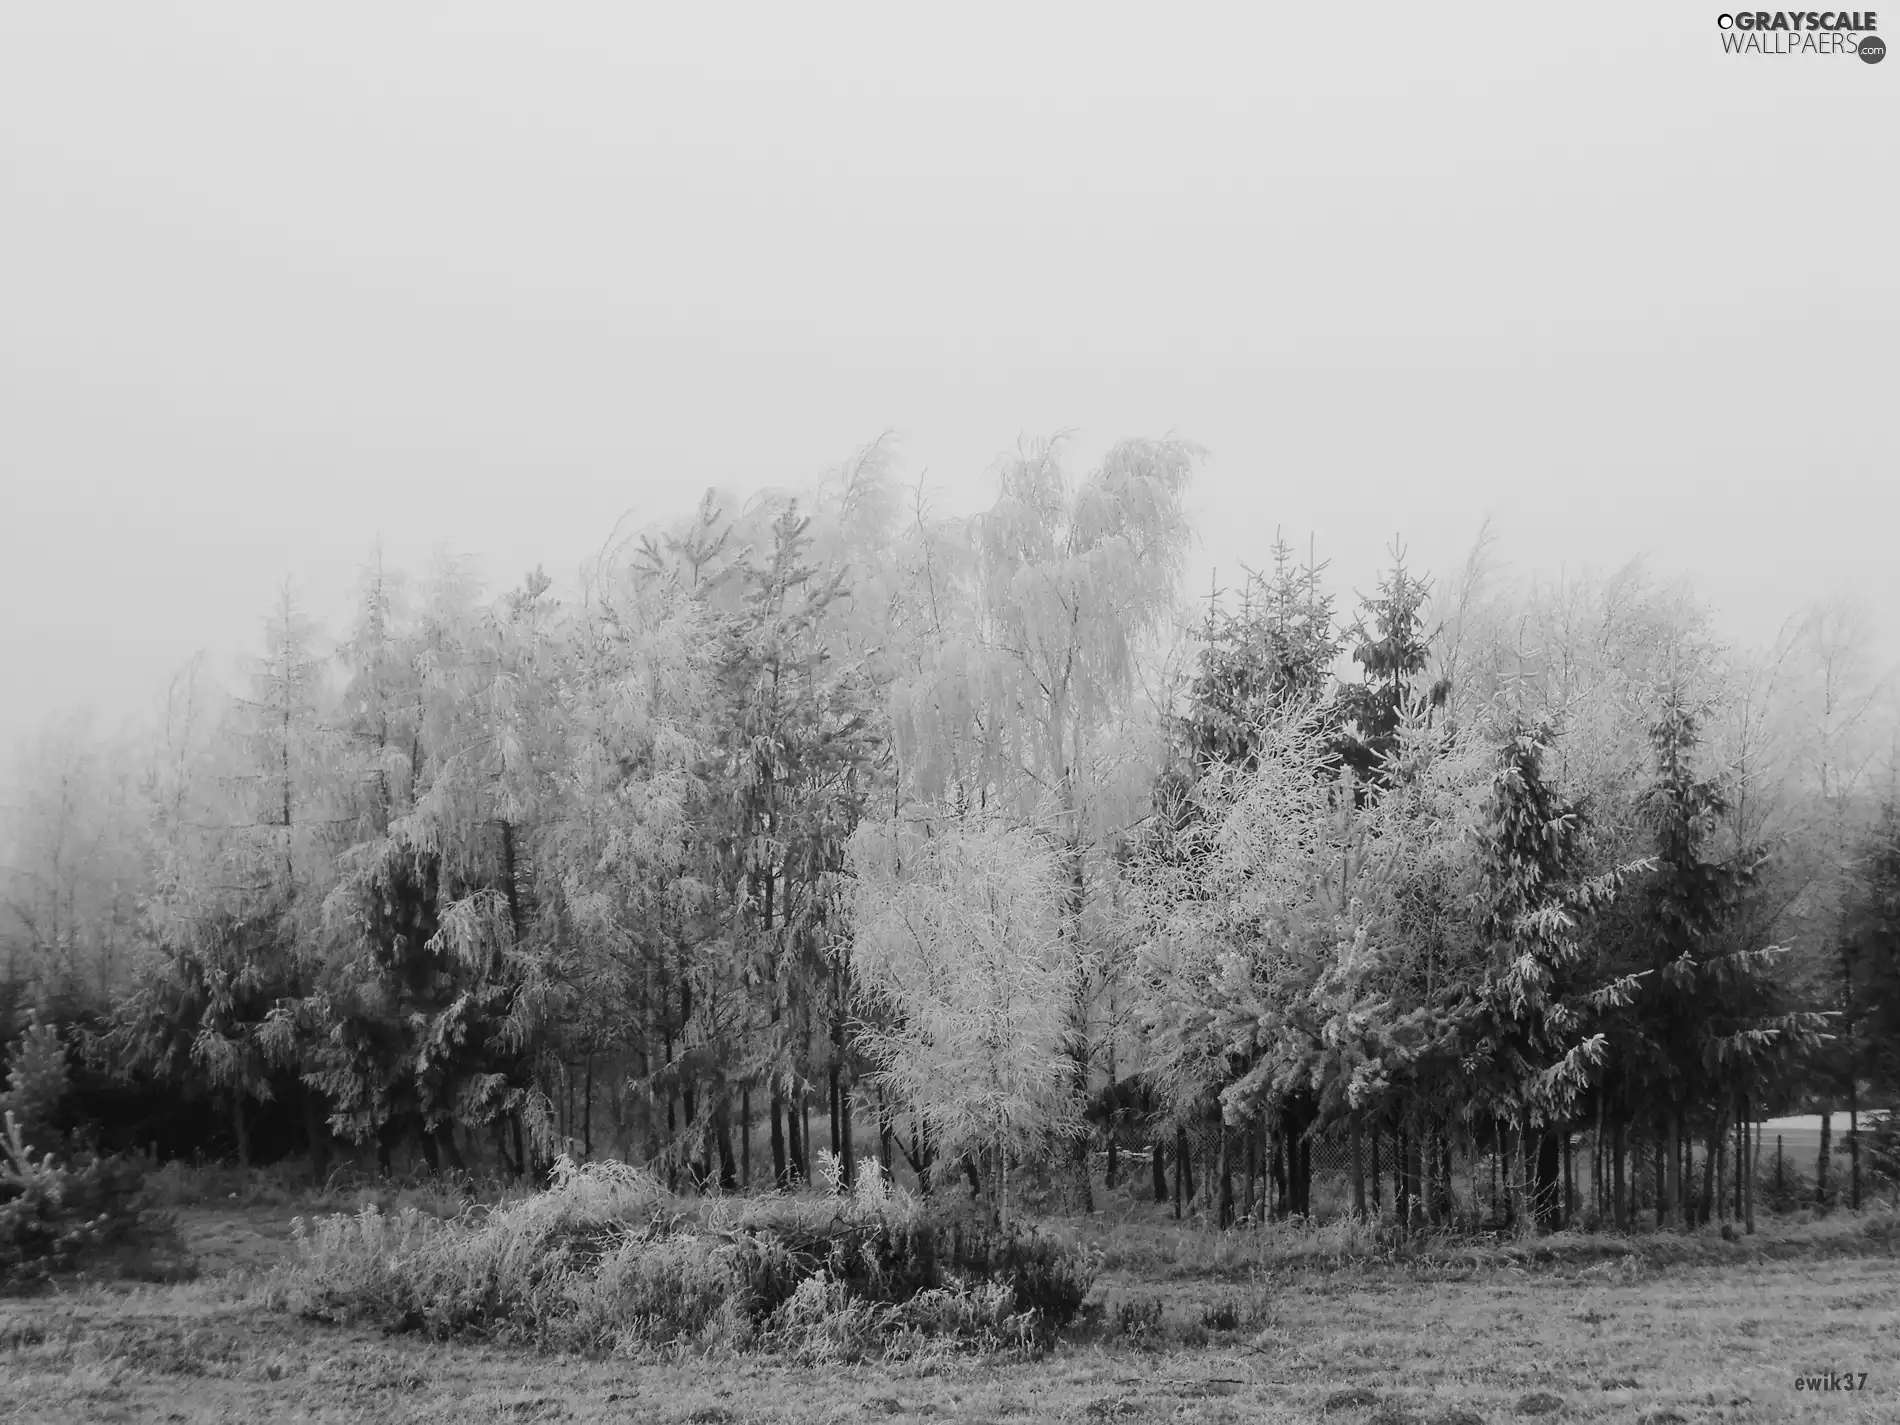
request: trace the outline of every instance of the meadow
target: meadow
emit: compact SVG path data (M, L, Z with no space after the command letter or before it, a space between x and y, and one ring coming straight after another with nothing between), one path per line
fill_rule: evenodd
M426 1185L299 1198L254 1180L185 1193L171 1212L171 1253L146 1258L139 1273L166 1281L64 1279L0 1303L0 1420L576 1421L735 1422L925 1419L936 1421L1335 1421L1361 1425L1466 1425L1524 1419L1672 1422L1889 1421L1900 1416L1900 1224L1887 1212L1773 1219L1757 1235L1730 1240L1718 1232L1391 1239L1366 1226L1274 1224L1217 1234L1132 1201L1048 1228L1093 1264L1093 1284L1081 1313L1050 1340L1008 1349L922 1352L904 1360L686 1345L564 1351L406 1329L399 1323L326 1324L295 1308L296 1226L327 1210L389 1221L453 1209Z

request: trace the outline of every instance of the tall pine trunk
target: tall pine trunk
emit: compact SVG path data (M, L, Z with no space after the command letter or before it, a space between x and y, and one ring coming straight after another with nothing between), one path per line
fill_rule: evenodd
M1860 1144L1858 1133L1858 1102L1857 1083L1850 1067L1848 1090L1850 1173L1850 1207L1857 1212L1861 1205L1861 1177Z
M717 1102L712 1115L712 1126L718 1163L718 1183L721 1192L731 1192L737 1189L739 1181L732 1141L730 1107L727 1099L722 1096Z
M1682 1170L1682 1139L1680 1111L1672 1106L1667 1113L1666 1172L1664 1226L1680 1230L1684 1226L1683 1205L1684 1177Z
M1185 1194L1184 1177L1187 1167L1188 1154L1185 1131L1177 1126L1173 1156L1173 1215L1176 1221L1182 1220Z
M1350 1112L1349 1124L1350 1159L1353 1200L1353 1210L1355 1217L1364 1220L1366 1213L1365 1176L1362 1149L1360 1113L1355 1109Z
M1708 1225L1712 1219L1716 1188L1715 1168L1720 1146L1722 1129L1718 1127L1710 1133L1705 1149L1702 1189L1697 1207L1697 1221L1699 1225Z
M1821 1113L1820 1145L1817 1163L1816 1196L1817 1205L1826 1207L1828 1198L1828 1174L1831 1152L1831 1121L1832 1113L1830 1108Z
M775 1076L771 1082L769 1107L770 1123L769 1133L775 1185L780 1190L789 1190L792 1184L785 1129L785 1114L782 1087Z
M318 1092L300 1081L298 1089L304 1120L307 1148L314 1181L320 1187L328 1180L331 1152L331 1136L319 1103Z
M1222 1230L1234 1224L1234 1197L1230 1150L1230 1135L1223 1118L1219 1128L1218 1169L1219 1186L1218 1192L1217 1223Z
M1624 1126L1621 1115L1613 1115L1610 1127L1611 1185L1612 1215L1615 1227L1621 1232L1631 1225L1632 1216L1629 1199L1626 1193Z
M1554 1129L1547 1124L1537 1135L1534 1194L1536 1226L1543 1231L1553 1231L1559 1222L1559 1184L1562 1161L1560 1140Z
M810 1096L807 1086L801 1085L798 1094L800 1114L800 1128L797 1155L801 1180L809 1185L812 1179L812 1154L810 1120Z
M839 1103L840 1115L841 1167L844 1182L847 1188L855 1188L857 1180L857 1165L853 1129L851 1087L847 1069L841 1086Z
M1755 1230L1755 1193L1759 1151L1759 1132L1753 1121L1752 1106L1748 1098L1744 1097L1742 1114L1745 1133L1746 1176L1744 1186L1745 1231L1752 1235Z

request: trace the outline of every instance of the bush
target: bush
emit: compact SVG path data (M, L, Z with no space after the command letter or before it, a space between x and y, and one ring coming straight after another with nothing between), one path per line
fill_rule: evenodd
M59 1133L59 1111L71 1085L70 1066L56 1026L40 1022L36 1013L26 1028L8 1050L9 1073L6 1091L0 1094L0 1120L11 1114L27 1143L42 1149L52 1148Z
M75 1166L61 1166L49 1152L36 1159L17 1118L9 1110L0 1139L0 1284L12 1286L33 1282L76 1265L85 1255L118 1245L140 1225L142 1175L135 1165L112 1159L93 1158Z
M617 1163L576 1167L562 1160L551 1191L444 1222L410 1209L391 1216L374 1209L294 1224L300 1257L277 1287L280 1303L318 1320L376 1322L390 1328L531 1342L548 1348L621 1351L672 1344L778 1351L814 1361L963 1349L1032 1349L1075 1316L1092 1281L1091 1263L1078 1252L1024 1228L1000 1230L929 1221L913 1198L876 1189L848 1198L677 1199L650 1175Z

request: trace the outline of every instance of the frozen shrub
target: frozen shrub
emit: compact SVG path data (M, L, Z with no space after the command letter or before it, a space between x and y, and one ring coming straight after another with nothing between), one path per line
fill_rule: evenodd
M87 1255L117 1245L139 1226L141 1215L141 1173L131 1165L116 1160L92 1158L75 1165L60 1165L51 1153L35 1155L13 1113L8 1110L0 1126L0 1283L19 1286L71 1268Z
M8 1085L0 1095L0 1122L9 1114L14 1118L26 1143L42 1152L58 1148L60 1135L60 1110L70 1088L70 1066L56 1026L41 1022L36 1013L28 1026L8 1049Z
M562 1162L549 1192L444 1222L413 1212L390 1215L373 1210L294 1224L300 1259L279 1281L278 1300L303 1314L331 1321L372 1320L392 1329L519 1340L559 1349L612 1350L675 1344L773 1350L814 1361L956 1349L1027 1349L1073 1318L1092 1279L1091 1264L1076 1251L1023 1228L999 1230L929 1222L914 1199L888 1189L828 1198L676 1199L648 1174L618 1164L578 1167Z

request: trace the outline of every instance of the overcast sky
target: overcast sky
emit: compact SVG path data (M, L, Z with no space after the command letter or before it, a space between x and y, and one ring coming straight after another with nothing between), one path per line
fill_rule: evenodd
M705 485L803 484L888 427L953 508L987 499L992 459L1021 435L1075 428L1082 460L1121 435L1177 433L1205 445L1199 567L1262 559L1276 523L1332 557L1340 586L1369 585L1383 545L1401 531L1425 568L1451 566L1489 515L1520 574L1614 565L1645 551L1659 574L1691 574L1741 638L1769 637L1784 613L1848 583L1885 612L1900 608L1895 447L1900 60L1723 54L1713 5L1419 6L828 4L174 6L13 3L0 23L0 738L73 704L130 707L197 647L222 656L254 644L271 590L288 575L320 609L334 606L377 536L393 561L419 567L435 548L479 554L498 580L574 568L621 516L681 513Z

